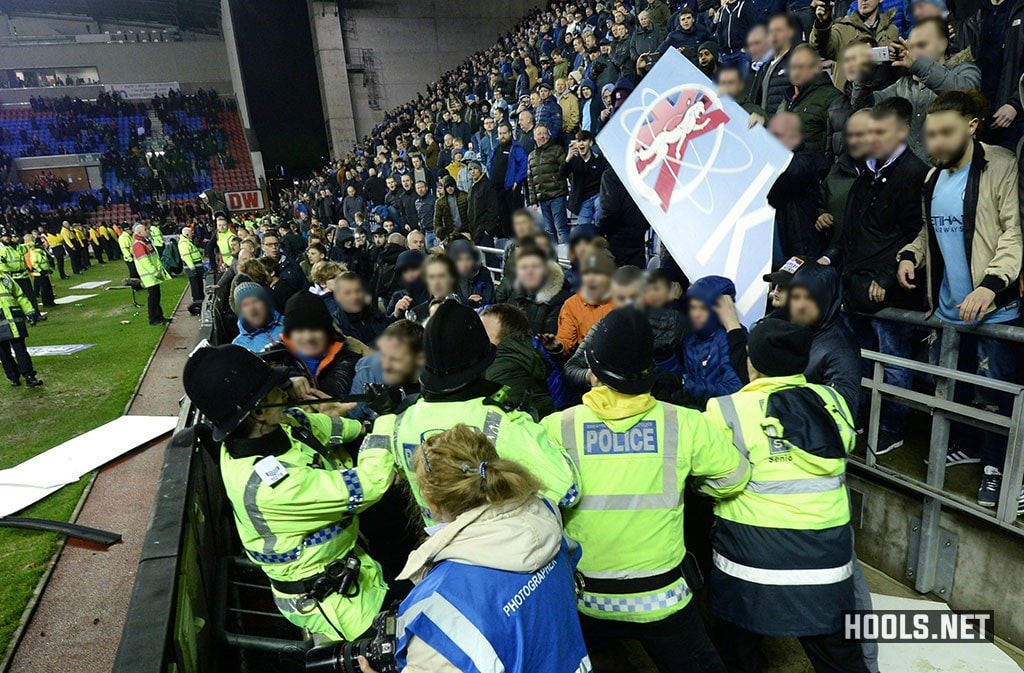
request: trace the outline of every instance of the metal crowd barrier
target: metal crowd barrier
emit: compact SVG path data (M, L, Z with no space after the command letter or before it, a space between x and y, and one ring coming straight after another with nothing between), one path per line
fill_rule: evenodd
M919 312L888 308L878 312L874 317L936 330L941 333L938 364L934 365L866 350L861 351L861 356L872 363L872 375L862 379L862 385L869 393L868 446L877 446L883 399L889 399L931 415L927 472L923 480L879 464L871 451L863 458L855 456L850 460L854 470L920 496L923 505L914 576L915 588L922 593L933 591L940 552L940 517L944 506L1024 538L1024 529L1017 520L1017 501L1024 478L1024 386L957 370L961 334L965 333L1024 344L1024 328L1005 325L985 325L970 327L947 324ZM945 484L946 454L950 436L950 424L955 421L977 428L1007 435L1008 441L1000 496L996 510L984 509L973 500L948 490ZM1010 416L954 400L954 388L957 382L1014 396ZM903 367L915 373L934 377L936 394L930 395L884 383L884 369L886 365Z
M500 248L480 246L477 246L480 251L490 256L496 256L503 265L504 259L505 250ZM503 266L488 266L484 265L491 273L493 278L496 282L500 282L503 277ZM557 261L563 268L567 269L571 267L571 261L563 258L558 258Z

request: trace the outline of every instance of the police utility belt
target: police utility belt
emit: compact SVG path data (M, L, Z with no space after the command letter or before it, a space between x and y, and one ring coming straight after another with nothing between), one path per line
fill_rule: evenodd
M620 594L633 594L648 593L660 590L680 579L685 579L690 591L696 591L703 587L704 582L702 574L692 554L687 553L680 565L660 574L641 578L611 579L587 577L581 573L577 573L577 580L580 590L590 593L615 595Z
M314 600L319 603L335 593L347 598L353 598L359 594L358 576L361 568L361 560L351 552L343 558L335 560L328 564L323 572L305 579L293 581L286 581L271 579L271 585L280 593L301 595L305 598Z

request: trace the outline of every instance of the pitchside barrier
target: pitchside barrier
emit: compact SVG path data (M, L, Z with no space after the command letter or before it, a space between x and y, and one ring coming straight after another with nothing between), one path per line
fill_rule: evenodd
M218 466L196 426L198 414L187 398L183 398L177 429L169 445L113 673L197 673L209 671L301 670L302 653L311 645L298 630L286 623L274 608L265 576L241 556L235 528L220 480ZM960 335L968 334L1024 343L1024 328L998 325L969 328L944 324L920 313L885 308L874 317L913 324L939 341L937 366L865 350L861 354L872 366L872 375L861 380L868 398L867 443L873 446L878 438L883 400L897 401L931 416L926 476L881 464L872 453L851 456L851 473L869 486L893 489L921 503L921 519L912 516L905 580L921 593L933 593L946 600L956 566L957 543L939 523L944 512L967 516L971 526L991 525L1020 543L1024 530L1016 515L1016 502L1024 476L1024 387L956 370ZM1002 494L995 510L978 507L971 493L959 493L946 487L945 456L953 421L1008 435ZM959 383L1008 394L1014 399L1010 415L954 400L953 389ZM885 365L907 367L919 378L934 382L934 394L892 386L884 381ZM207 289L197 342L219 343L219 310L213 290ZM489 268L496 281L501 281L500 248L481 248L500 263Z

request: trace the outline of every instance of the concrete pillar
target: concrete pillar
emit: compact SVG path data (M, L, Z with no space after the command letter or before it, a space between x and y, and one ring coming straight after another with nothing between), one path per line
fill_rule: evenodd
M344 37L336 3L319 0L307 0L313 47L319 82L328 143L332 158L345 157L350 153L357 138L352 102Z
M266 186L266 180L264 163L255 132L251 129L251 124L240 66L237 43L230 8L230 0L221 0L221 15L222 31L225 44L232 86L234 91L242 124L250 154L251 161L258 186L262 188Z

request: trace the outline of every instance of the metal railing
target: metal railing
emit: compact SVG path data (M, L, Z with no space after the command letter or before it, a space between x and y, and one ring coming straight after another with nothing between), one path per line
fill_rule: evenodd
M497 256L504 263L504 258L505 250L499 248L480 246L476 246L479 250L487 255ZM485 266L491 273L495 281L501 281L503 277L503 267ZM558 258L557 261L562 267L567 269L571 267L571 261L563 258Z
M888 399L931 415L927 470L923 479L880 465L872 452L851 459L854 470L888 484L914 493L922 498L922 513L914 579L916 590L926 594L934 589L940 542L940 519L943 507L965 514L1024 538L1024 528L1017 521L1017 501L1024 478L1024 386L957 370L961 333L1024 344L1024 328L1006 325L984 325L973 327L948 324L918 312L889 308L878 312L874 317L940 331L938 363L934 365L866 350L861 351L861 356L872 363L872 375L862 379L862 386L870 393L867 446L877 446L884 400ZM999 500L994 512L946 488L946 458L952 422L958 422L983 430L1007 435L1007 448ZM1011 415L955 401L954 391L958 383L1013 396ZM935 378L935 394L930 395L888 384L883 380L886 365L902 367L918 374Z

